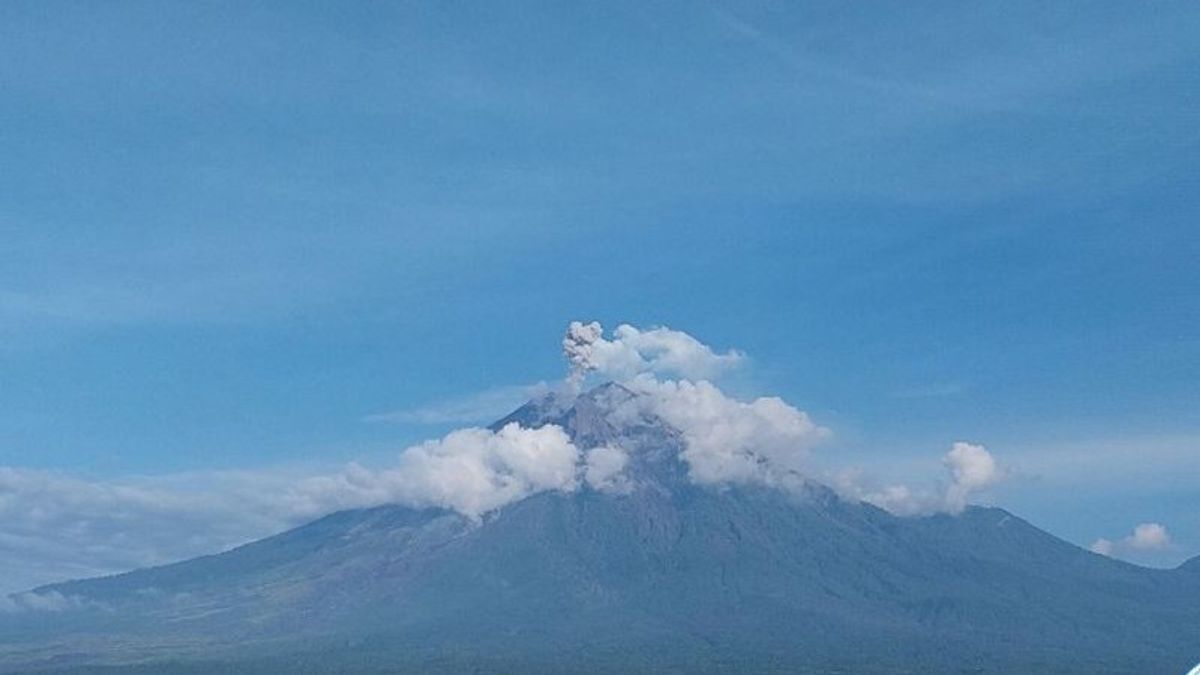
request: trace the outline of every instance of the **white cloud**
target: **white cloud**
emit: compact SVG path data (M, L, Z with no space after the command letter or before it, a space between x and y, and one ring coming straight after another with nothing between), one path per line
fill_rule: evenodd
M640 395L627 402L630 423L646 413L659 418L680 432L686 445L680 456L688 464L690 479L699 484L758 483L778 486L800 479L810 449L830 435L829 430L817 425L805 414L776 397L762 397L746 403L729 397L707 379L738 366L746 357L735 349L721 354L686 333L663 327L642 330L623 323L614 331L612 340L604 339L601 324L573 321L568 327L562 348L571 366L568 382L578 388L588 373L595 372L619 381Z
M30 591L12 594L7 596L0 596L0 613L35 612L56 612L83 607L88 603L76 596L66 596L55 590L34 592Z
M830 435L828 430L815 424L807 415L775 397L760 398L748 403L730 398L708 381L659 381L650 376L643 376L626 383L643 396L631 399L632 403L656 415L682 433L686 446L680 456L688 463L690 477L700 484L733 483L759 483L775 485L797 478L802 471L810 449Z
M393 465L378 470L354 464L322 473L282 468L235 472L206 472L97 482L53 473L0 467L0 575L12 590L62 578L86 576L163 563L225 549L343 509L395 504L452 509L473 519L539 492L587 489L619 494L635 488L628 470L635 458L615 442L595 448L578 448L563 429L552 424L531 430L512 423L497 431L469 427L403 450ZM692 481L700 485L759 484L790 489L808 479L810 450L831 435L802 412L774 396L742 401L726 396L714 383L699 377L721 372L744 359L738 352L717 353L687 334L661 327L644 331L623 324L606 340L599 325L573 322L563 343L576 385L592 370L620 380L637 395L619 404L612 422L638 425L656 417L679 432L683 445L679 455ZM841 492L901 514L961 511L972 496L996 483L1003 475L984 447L959 441L943 458L951 480L941 491L915 490L902 485L867 490L855 476L838 480ZM505 412L525 397L545 389L543 385L532 388L507 388L376 418L440 423ZM56 604L56 598L24 598L22 608ZM1152 546L1156 532L1147 529L1136 541ZM659 379L674 374L685 379Z
M1148 522L1136 525L1130 534L1116 541L1104 538L1099 538L1090 546L1090 550L1102 555L1117 557L1124 555L1164 551L1172 548L1172 540L1166 527L1158 523Z
M731 350L721 355L687 333L663 327L641 330L627 324L620 325L613 332L613 339L604 339L602 327L598 322L584 323L576 321L570 323L563 341L563 350L571 366L569 381L578 386L588 372L595 372L616 380L629 379L645 373L674 376L693 380L711 378L741 363L745 357L739 352Z
M776 397L762 397L746 403L729 397L707 379L735 367L746 359L742 353L733 350L720 354L686 333L663 327L643 330L624 324L613 331L613 340L604 339L600 323L571 322L562 345L572 370L568 380L578 386L588 372L596 372L621 382L641 396L629 400L627 414L636 416L648 413L658 417L681 433L686 446L680 457L688 464L690 479L699 484L756 483L779 486L801 479L809 450L830 435L829 430L817 425L805 414ZM673 375L682 379L664 379Z
M965 508L968 498L973 494L993 485L1001 479L1001 474L993 457L983 446L964 442L955 442L944 458L943 464L951 473L952 481L945 494L946 509L954 514L960 512Z
M367 507L393 503L417 507L442 507L475 517L538 492L550 490L573 491L578 485L581 453L559 426L549 425L531 430L512 423L495 432L480 428L457 429L439 440L432 440L411 447L402 452L396 465L382 470L372 470L353 463L337 473L313 476L296 481L282 492L278 500L288 513L321 514L342 509Z
M854 471L843 472L835 477L835 486L844 496L873 504L896 515L905 516L925 515L941 512L956 514L964 510L972 497L1002 481L1007 476L984 446L965 442L955 442L943 458L943 465L950 475L950 481L939 489L917 489L902 485L891 485L880 488L864 485L860 472Z
M335 471L319 473L283 467L251 471L186 473L115 480L90 480L51 472L0 466L0 590L19 590L50 581L112 573L212 553L286 529L334 511L392 503L444 507L474 517L540 491L576 489L585 470L582 454L557 425L528 430L513 423L494 433L485 429L464 429L402 451L395 466L376 470L353 464Z
M895 515L903 517L926 515L945 511L945 502L941 494L928 490L916 490L908 486L899 484L870 489L864 488L857 482L858 477L846 473L834 486L845 496L875 505Z
M395 502L449 508L471 516L477 516L535 493L550 490L572 491L578 486L577 471L581 453L560 427L549 425L536 429L527 429L513 423L494 433L485 429L456 430L439 441L430 441L404 451L397 468L365 476L358 484L368 498L379 503Z
M633 487L628 477L623 473L629 462L629 455L624 449L614 446L602 446L589 450L587 453L584 477L588 485L594 489L599 491L621 493L628 491Z
M285 480L283 475L242 472L186 474L154 478L133 477L117 481L88 480L53 472L0 467L0 578L5 588L15 590L50 580L115 572L220 550L275 531L294 521L274 502ZM296 519L310 514L295 514Z
M1132 535L1126 538L1126 542L1130 547L1140 550L1160 550L1168 547L1171 543L1169 535L1165 527L1157 523L1144 523L1136 526Z
M438 401L414 408L374 414L364 417L365 421L428 425L488 423L502 417L529 400L544 396L552 389L545 381L529 385L513 385L493 388L466 396Z

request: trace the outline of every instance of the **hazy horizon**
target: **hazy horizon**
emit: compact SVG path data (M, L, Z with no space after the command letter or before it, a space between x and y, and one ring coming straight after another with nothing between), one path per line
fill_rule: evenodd
M531 399L608 380L636 383L681 433L698 428L686 459L697 484L782 484L797 474L905 517L961 512L968 502L998 506L1071 543L1137 565L1171 569L1200 554L1200 185L1197 180L1200 9L1193 5L886 5L706 3L529 4L5 2L0 10L0 594L216 553L344 509L387 503L442 506L474 518L539 492L618 485L623 458L524 429L511 438L479 430ZM532 447L549 458L486 473ZM685 393L712 415L692 418L674 407ZM589 367L560 340L571 321ZM715 434L726 443L706 454L700 439ZM738 445L766 470L741 467Z

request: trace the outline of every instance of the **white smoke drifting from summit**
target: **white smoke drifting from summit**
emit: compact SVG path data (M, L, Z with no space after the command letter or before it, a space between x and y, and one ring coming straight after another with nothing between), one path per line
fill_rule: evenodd
M615 329L611 340L604 338L602 326L597 322L585 323L573 320L569 325L563 341L563 351L571 366L567 383L578 390L588 372L595 372L615 380L624 380L648 373L656 375L673 376L688 380L700 380L712 378L740 364L746 358L742 353L732 350L720 354L687 333L664 327L641 330L624 323Z
M641 395L632 400L635 414L652 414L682 433L686 446L680 456L688 465L690 478L699 484L758 483L779 486L786 479L797 479L809 449L829 435L829 431L814 424L807 415L777 398L760 398L748 403L732 399L707 380L741 364L746 357L737 351L718 353L689 334L663 327L642 330L624 323L616 328L612 340L604 338L601 324L574 321L568 327L562 347L571 367L567 385L577 392L587 374L593 371L620 382ZM660 379L673 376L681 379Z
M597 365L593 355L594 346L597 342L602 340L602 326L597 322L584 323L577 321L572 321L569 325L562 343L563 352L569 363L570 368L567 378L568 385L575 391L579 390L587 373L597 369Z
M570 323L562 347L571 367L568 384L577 392L588 373L595 372L620 382L640 395L631 401L631 414L653 414L680 432L686 445L679 456L687 465L690 479L697 484L757 484L788 488L803 483L809 473L808 460L810 450L831 436L831 431L817 424L804 412L775 397L763 397L747 402L729 397L708 379L739 365L745 357L735 350L720 354L687 333L663 327L643 330L622 323L607 340L599 323L575 322ZM1005 478L991 454L981 445L956 441L942 460L951 480L940 490L921 490L898 484L878 489L864 488L856 478L843 474L837 486L844 496L875 504L898 515L921 515L939 512L958 514L965 509L970 498Z

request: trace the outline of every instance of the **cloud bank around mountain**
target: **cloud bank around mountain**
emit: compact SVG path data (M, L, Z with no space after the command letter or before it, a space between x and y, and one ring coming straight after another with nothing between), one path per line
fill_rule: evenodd
M584 480L593 489L620 490L624 463L611 451L593 450L585 455L558 426L524 429L514 423L495 431L479 428L462 429L403 450L393 466L376 470L353 463L333 472L305 472L283 467L249 471L188 473L117 480L92 480L43 471L0 467L0 585L0 590L18 590L52 580L107 574L221 551L343 509L371 507L390 503L451 509L473 518L536 493L553 490L568 492L579 489ZM13 596L3 604L6 609L51 610L58 607L50 598Z
M470 427L403 449L389 467L371 468L352 463L332 471L304 471L286 467L97 480L51 472L0 467L0 576L12 591L50 580L103 574L216 552L340 510L393 503L450 509L474 519L539 492L589 489L622 495L637 487L627 474L629 451L613 443L593 448L577 447L562 428L551 425L529 430L514 423L497 430ZM684 445L679 453L692 481L701 485L758 484L790 489L821 473L812 466L812 451L832 433L777 396L741 401L729 396L710 380L744 363L746 356L735 350L718 352L686 333L662 327L643 330L622 324L606 339L599 323L571 322L562 344L570 366L567 384L556 395L570 399L590 373L621 382L636 394L617 415L659 418L679 433ZM892 486L872 490L849 478L835 482L842 495L876 504L900 515L961 511L971 498L1005 476L985 447L959 442L943 458L950 481L937 490ZM478 407L494 403L488 397L411 413L424 421L442 422L478 414ZM50 610L64 605L55 598L11 596L6 602L7 609ZM1116 546L1151 546L1155 533L1147 529Z

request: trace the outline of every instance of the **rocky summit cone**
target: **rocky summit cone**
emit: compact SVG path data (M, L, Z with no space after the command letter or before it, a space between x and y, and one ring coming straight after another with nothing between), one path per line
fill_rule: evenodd
M541 492L475 519L448 510L391 506L339 512L290 531L216 555L110 577L57 584L36 591L65 604L62 611L0 615L0 671L102 672L105 665L127 672L306 672L513 671L627 672L631 670L848 673L1014 673L1185 672L1200 650L1200 561L1172 570L1145 569L1096 555L1051 536L1002 509L971 507L960 514L901 519L868 504L848 501L814 482L786 491L758 486L699 486L689 480L681 433L631 403L639 394L610 383L574 397L556 393L526 404L494 425L561 426L580 448L617 445L629 452L623 489Z

